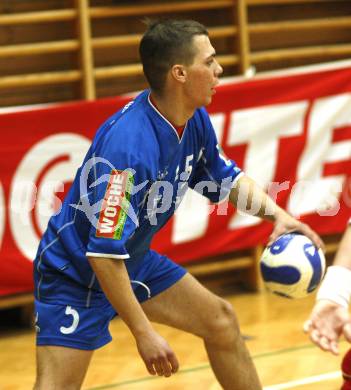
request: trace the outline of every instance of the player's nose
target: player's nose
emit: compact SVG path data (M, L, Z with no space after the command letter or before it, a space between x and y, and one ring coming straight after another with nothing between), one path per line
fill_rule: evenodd
M215 60L216 62L216 68L215 73L216 77L218 77L223 73L223 69L220 64L219 64L217 60Z
M223 69L220 64L216 61L217 63L217 69L216 76L218 77L223 73Z

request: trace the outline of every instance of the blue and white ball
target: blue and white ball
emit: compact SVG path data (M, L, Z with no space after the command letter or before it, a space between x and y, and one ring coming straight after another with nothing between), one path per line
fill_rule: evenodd
M280 236L271 246L266 248L263 253L260 262L261 273L266 287L272 292L279 295L290 298L303 298L316 289L324 276L326 264L324 255L321 249L317 249L309 238L299 233L288 233Z

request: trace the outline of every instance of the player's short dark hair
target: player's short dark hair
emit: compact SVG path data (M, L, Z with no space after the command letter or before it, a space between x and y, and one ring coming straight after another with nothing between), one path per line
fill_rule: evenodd
M193 44L193 37L197 35L204 35L208 36L208 32L205 27L201 23L191 20L185 20L165 19L167 20L149 21L146 22L148 26L147 30L143 36L139 48L139 52L145 76L150 85L151 89L160 93L164 87L167 73L174 64L178 64L191 65L195 54Z

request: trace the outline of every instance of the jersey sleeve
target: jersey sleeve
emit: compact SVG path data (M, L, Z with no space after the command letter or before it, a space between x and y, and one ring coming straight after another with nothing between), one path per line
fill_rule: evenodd
M91 225L86 255L92 257L104 257L120 259L126 259L130 257L126 249L126 243L139 225L139 210L142 206L143 200L151 184L148 161L143 161L142 156L137 156L127 143L122 143L115 140L111 146L105 141L105 147L97 151L93 165L93 173L89 180L90 186L93 190L90 196L94 205L94 211L91 217Z
M229 194L231 189L236 181L243 175L242 171L233 160L227 158L224 154L219 144L213 127L209 117L205 109L200 109L201 126L203 126L204 137L203 146L198 157L194 175L188 186L206 197L213 203L217 203L225 199Z

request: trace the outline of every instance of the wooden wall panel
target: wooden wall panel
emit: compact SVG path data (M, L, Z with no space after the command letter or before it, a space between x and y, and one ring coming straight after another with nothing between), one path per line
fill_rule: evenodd
M78 81L71 83L59 84L51 83L47 85L21 87L1 88L0 97L0 107L14 106L32 104L41 104L49 102L81 100L81 95Z
M27 0L1 0L0 5L0 12L2 13L11 14L23 12L41 11L50 9L51 10L64 9L68 8L73 7L73 0L33 0L35 1Z
M51 53L48 55L34 55L29 58L17 57L13 56L5 58L0 58L0 72L1 76L18 75L24 75L30 73L53 72L73 69L77 68L77 53ZM0 79L0 86L1 84L1 77Z
M335 0L210 0L137 0L89 0L1 0L0 8L0 106L6 106L111 96L144 88L146 84L141 74L138 56L138 43L144 28L143 18L174 17L196 19L209 27L212 39L227 76L242 74L252 65L259 71L276 69L349 58L351 54L351 2ZM33 80L32 90L29 94L30 80Z
M304 20L337 16L343 16L350 13L351 3L347 0L345 1L331 0L329 1L316 1L312 3L305 1L299 1L280 3L277 1L270 4L254 4L248 6L248 12L250 23L261 22L282 21L295 20L299 19Z

